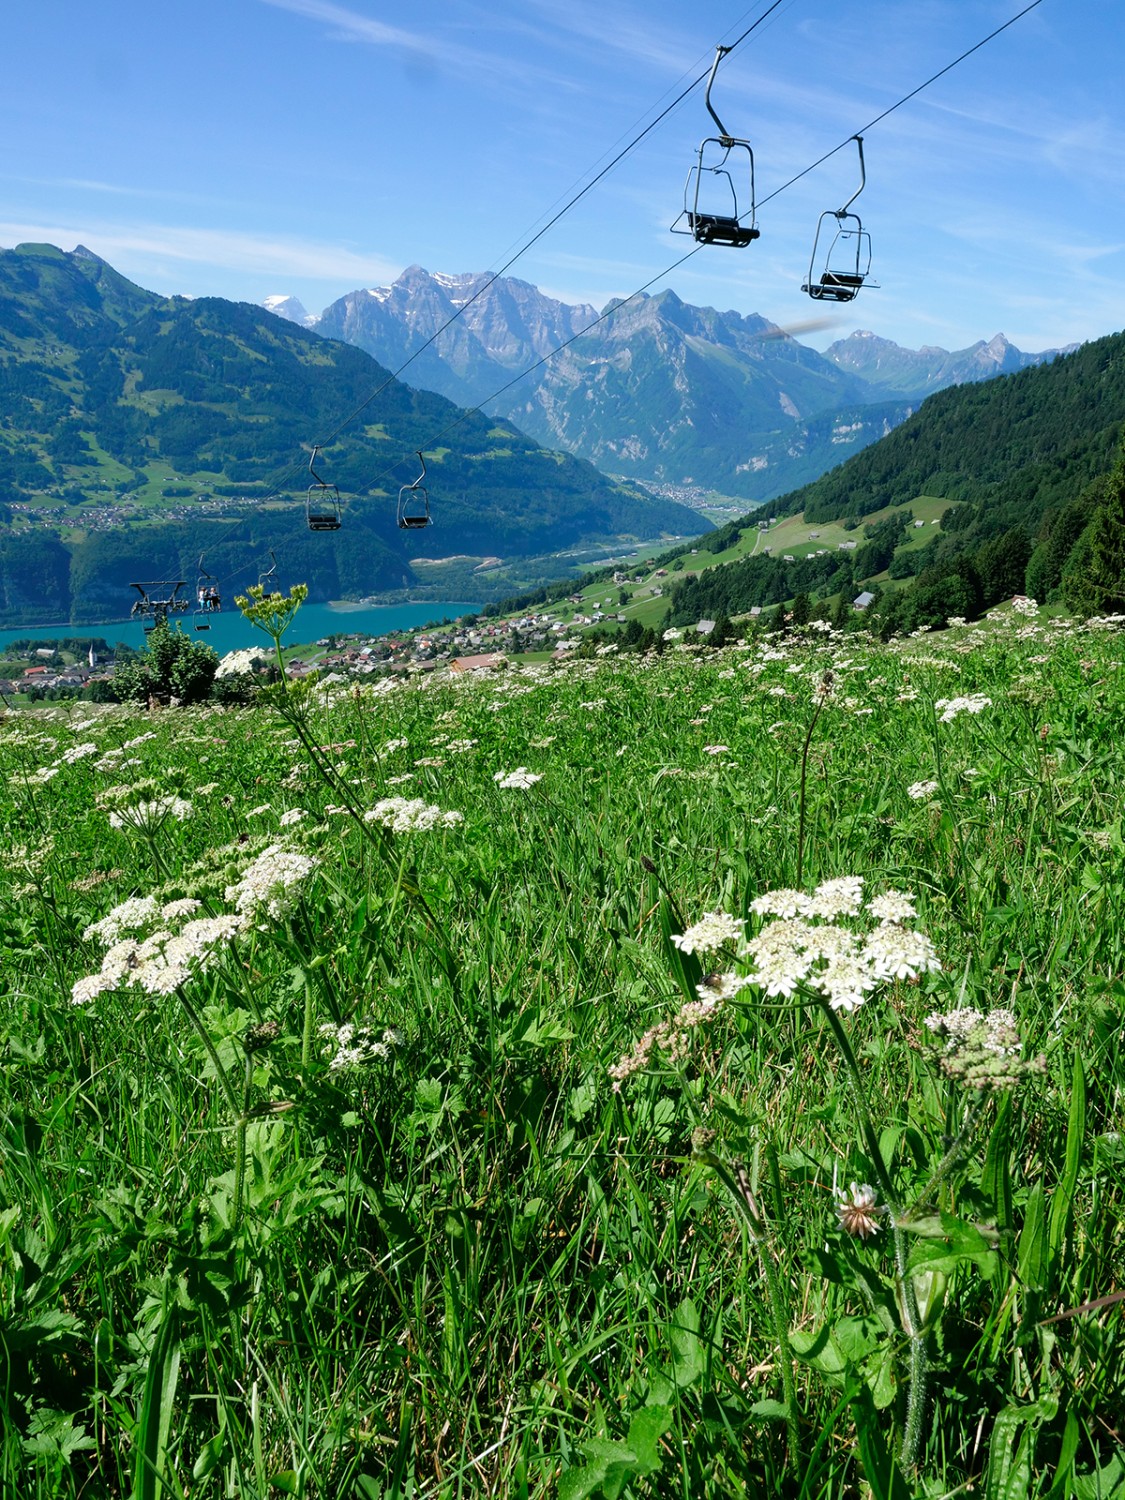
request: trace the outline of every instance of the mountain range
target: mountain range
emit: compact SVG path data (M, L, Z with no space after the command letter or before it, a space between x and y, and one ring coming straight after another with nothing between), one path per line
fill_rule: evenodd
M417 594L425 578L440 582L435 560L463 554L466 574L484 557L515 561L509 584L543 576L544 564L515 565L571 549L698 533L710 526L690 508L608 479L582 459L545 449L509 423L459 409L440 395L407 387L358 348L323 338L252 305L211 298L165 298L137 287L88 250L26 244L0 253L0 621L119 618L132 579L194 578L201 552L211 574L255 574L272 548L288 572L309 583L313 598L358 597L407 587ZM311 536L305 518L308 455L313 442L325 443L317 468L345 497L345 525L339 530ZM417 477L417 450L426 450L434 526L405 532L395 523L397 490Z
M1053 358L1057 350L1025 355L1001 336L955 353L933 348L906 350L871 333L856 333L819 354L762 316L691 306L671 291L609 304L600 315L592 305L564 303L515 278L433 273L412 265L391 286L357 290L312 316L294 298L271 296L265 306L326 336L355 344L394 370L408 364L404 377L462 404L483 404L542 442L580 456L613 473L663 487L706 490L749 501L772 499L820 475L905 420L927 394L951 384L1006 373Z

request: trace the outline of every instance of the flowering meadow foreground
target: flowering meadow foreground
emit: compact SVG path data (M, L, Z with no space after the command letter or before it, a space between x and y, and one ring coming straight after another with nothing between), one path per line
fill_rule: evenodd
M0 917L0 1416L0 1493L14 1497L527 1496L1060 1497L1125 1495L1124 1263L1125 697L1121 621L1041 622L1027 604L995 620L886 646L819 628L714 652L672 640L664 653L510 668L498 676L266 690L253 707L23 711L0 720L6 843Z

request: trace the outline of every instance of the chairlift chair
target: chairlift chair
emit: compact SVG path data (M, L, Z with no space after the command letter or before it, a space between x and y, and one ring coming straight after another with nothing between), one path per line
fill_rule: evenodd
M221 611L221 599L216 582L205 569L203 563L203 554L199 560L196 587L196 606L193 616L193 627L198 632L210 630L210 615Z
M133 603L130 613L130 618L140 618L146 636L150 634L158 624L167 623L169 616L186 612L190 604L189 598L180 596L179 591L186 586L186 580L165 580L145 583L135 582L129 585L138 592L138 599Z
M309 463L309 470L313 480L307 491L306 514L308 529L314 532L323 532L339 530L341 524L339 491L336 485L327 483L315 472L314 464L321 445L314 445Z
M708 81L705 99L707 109L718 127L718 135L706 138L699 147L696 162L689 170L685 184L684 210L672 226L672 232L690 234L700 245L724 245L742 249L761 236L756 224L754 157L749 141L731 136L711 104L711 91L720 61L730 49L719 45ZM748 186L749 203L740 211L736 177Z
M820 216L811 257L808 279L801 289L816 300L827 300L841 303L853 300L865 284L876 286L870 281L871 251L870 235L863 227L859 216L850 210L865 185L865 168L862 137L856 135L861 175L860 185L840 210L827 211ZM822 264L819 259L822 235L828 243Z
M422 482L427 474L423 453L417 452L422 466L422 474L411 484L401 487L398 495L397 516L398 526L402 529L419 529L429 526L431 522L428 491Z
M259 574L258 585L264 595L273 592L273 585L277 568L276 557L274 551L270 549L271 566Z

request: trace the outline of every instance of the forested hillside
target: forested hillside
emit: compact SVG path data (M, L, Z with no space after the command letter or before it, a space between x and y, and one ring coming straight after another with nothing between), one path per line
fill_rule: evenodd
M840 521L857 530L855 551L810 553L791 562L760 555L685 580L674 591L672 618L677 622L740 612L806 595L849 597L865 586L902 585L883 591L870 616L883 632L941 624L953 614L971 618L999 600L1024 591L1043 601L1057 595L1081 611L1113 607L1108 542L1102 548L1101 581L1091 594L1091 540L1096 526L1105 540L1107 508L1117 503L1119 484L1109 477L1125 421L1125 335L1116 333L1053 362L981 384L954 387L934 395L904 424L830 473L770 506L776 514L802 514L811 525ZM910 505L922 496L958 502L947 506L931 540L903 551L904 530L911 525ZM722 533L707 540L711 548L722 548Z
M300 572L316 598L355 596L411 584L414 558L455 554L539 555L598 540L686 535L707 529L707 523L686 507L650 496L637 486L611 482L584 461L545 450L514 427L396 382L362 350L322 338L248 304L158 297L134 286L89 252L34 245L0 253L0 503L0 617L19 624L120 614L122 583L175 569L181 576L205 549L212 572L249 553L301 542ZM358 411L322 455L322 471L346 499L345 529L312 537L303 528L309 445L326 440ZM435 526L405 535L396 525L395 502L399 486L418 476L415 450L426 447Z

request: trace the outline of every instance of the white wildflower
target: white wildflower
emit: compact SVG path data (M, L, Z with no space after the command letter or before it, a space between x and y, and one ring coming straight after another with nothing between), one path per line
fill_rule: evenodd
M154 921L161 910L155 899L150 897L133 897L116 906L100 921L91 924L83 931L83 940L88 941L96 939L108 946L116 943L123 933L137 931Z
M939 722L950 723L962 713L978 714L991 704L992 700L983 694L972 694L947 700L943 699L935 701L935 709L942 709Z
M285 827L292 826L303 820L307 815L305 810L299 807L290 809L282 813L279 819L280 826Z
M867 936L865 947L865 956L876 978L886 980L915 979L923 973L940 971L941 966L931 940L923 934L892 923L884 923Z
M860 909L862 901L863 876L845 876L823 882L815 891L807 910L809 915L830 919L843 915L856 915Z
M907 789L907 795L913 800L922 800L928 798L939 789L939 781L931 779L918 781L910 785Z
M166 922L175 922L191 915L200 908L200 901L193 898L183 898L167 903L160 911L161 919Z
M499 771L494 773L493 780L503 789L528 790L543 778L541 774L532 772L521 766L510 772Z
M226 899L234 902L238 912L248 919L263 916L278 921L293 905L299 887L312 873L318 862L310 857L287 849L282 844L270 845L244 872L240 880L225 889Z
M683 934L673 935L671 939L673 945L682 951L691 954L708 953L716 950L726 943L740 940L743 934L743 921L722 912L713 912L707 914Z
M803 893L790 889L782 888L757 897L751 904L751 911L758 915L771 915L786 920L796 917L811 914L811 902L809 897Z
M437 827L454 827L463 822L463 814L455 811L443 812L437 805L427 805L423 799L408 799L392 797L380 801L364 815L364 821L376 823L396 833L406 833L424 831Z
M879 922L900 924L917 916L914 904L914 897L908 893L891 889L875 897L867 903L867 909Z
M91 741L71 747L65 752L61 758L65 763L70 764L99 753L99 746Z

